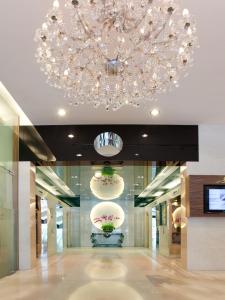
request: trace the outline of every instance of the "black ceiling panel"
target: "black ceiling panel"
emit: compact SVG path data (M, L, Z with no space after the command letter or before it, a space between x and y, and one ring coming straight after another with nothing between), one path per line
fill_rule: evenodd
M132 160L143 161L147 160L152 161L198 161L198 126L172 125L86 125L51 125L49 126L34 126L37 130L58 161L102 161L109 160L99 155L94 149L93 144L97 135L103 132L110 131L117 133L123 140L124 146L122 151L116 156L109 161L123 161ZM29 160L29 158L21 152L21 160ZM69 139L67 135L73 132L75 139ZM148 138L143 138L141 134L148 133ZM82 158L75 157L77 153L82 153ZM135 156L136 152L140 156Z

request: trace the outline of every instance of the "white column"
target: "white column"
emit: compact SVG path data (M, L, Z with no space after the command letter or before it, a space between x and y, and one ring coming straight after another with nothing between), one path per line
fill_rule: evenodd
M18 197L18 210L19 232L19 270L25 270L30 269L34 267L36 262L36 211L35 188L35 167L32 166L30 162L19 162Z
M56 203L52 201L48 201L48 207L50 211L51 217L51 218L48 224L48 254L49 256L53 255L57 253L57 240L56 223Z
M186 236L186 265L189 270L225 270L225 214L224 217L219 218L199 217L191 217L187 219ZM225 176L225 126L219 125L201 125L199 128L199 162L187 163L187 169L188 175L221 175Z
M68 217L69 207L63 207L63 247L64 249L68 247Z

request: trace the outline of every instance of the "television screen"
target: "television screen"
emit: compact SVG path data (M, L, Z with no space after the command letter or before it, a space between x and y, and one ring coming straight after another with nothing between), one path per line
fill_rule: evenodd
M205 212L225 212L225 186L223 185L206 185L208 186L204 186L204 208Z

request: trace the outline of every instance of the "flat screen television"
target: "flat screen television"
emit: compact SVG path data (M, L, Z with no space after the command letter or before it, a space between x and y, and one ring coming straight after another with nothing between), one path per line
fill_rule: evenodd
M204 212L207 213L225 213L225 185L205 185L204 188Z

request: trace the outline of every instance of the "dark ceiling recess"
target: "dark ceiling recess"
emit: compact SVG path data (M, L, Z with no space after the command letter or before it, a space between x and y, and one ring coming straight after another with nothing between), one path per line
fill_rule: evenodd
M154 197L150 198L151 197L143 198L139 198L138 194L137 196L136 194L134 197L134 205L135 207L139 207L142 206L142 207L146 206L155 200L155 198Z
M117 155L111 158L109 162L118 161L198 161L198 126L162 125L52 125L48 126L37 126L35 127L55 157L57 161L91 162L96 161L103 162L109 159L104 158L95 151L93 144L96 136L103 132L111 131L118 134L122 138L124 146L121 152ZM29 153L21 151L20 159L33 161L33 157L29 157ZM68 134L73 134L74 138L68 138ZM148 134L147 138L142 137L143 134ZM76 154L82 154L82 157L77 157Z
M58 196L59 199L68 205L72 207L80 207L80 196L72 197L70 197Z

